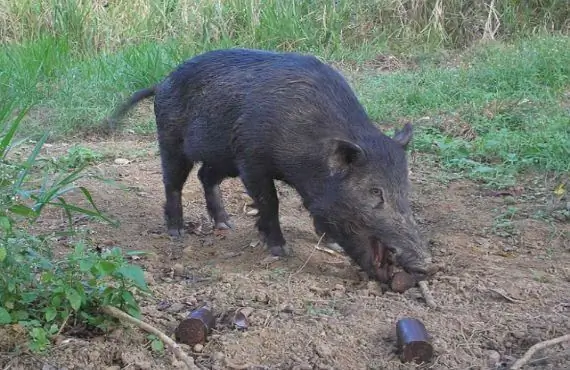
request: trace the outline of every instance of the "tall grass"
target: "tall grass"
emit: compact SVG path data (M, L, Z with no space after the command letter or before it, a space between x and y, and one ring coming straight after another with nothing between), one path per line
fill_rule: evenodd
M3 44L38 39L48 36L66 39L77 53L90 54L135 43L177 38L184 42L205 44L242 43L268 48L313 50L326 48L347 47L353 48L364 43L375 43L380 40L389 40L395 45L403 42L407 45L426 43L448 46L464 46L479 38L522 36L541 30L567 30L570 26L570 7L567 0L366 0L359 1L341 0L309 0L295 1L273 0L12 0L0 0L0 40Z

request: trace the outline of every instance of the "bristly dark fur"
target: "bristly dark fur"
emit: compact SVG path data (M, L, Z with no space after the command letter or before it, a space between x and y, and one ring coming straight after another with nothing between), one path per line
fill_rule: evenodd
M385 135L371 122L349 85L339 72L310 55L243 49L227 49L207 52L184 62L160 83L151 88L138 91L115 112L113 123L140 100L153 95L166 198L165 217L170 235L181 235L183 231L181 192L188 175L196 162L203 162L198 175L203 186L208 211L218 228L230 228L231 223L222 201L219 185L225 178L239 176L259 210L257 226L272 253L280 255L287 251L278 216L279 204L273 180L282 180L297 190L314 219L316 229L338 243L362 268L375 278L371 249L367 241L373 236L401 256L399 261L406 269L417 271L423 270L430 255L421 240L410 209L408 172L405 149L412 136L412 126L408 124L392 138Z

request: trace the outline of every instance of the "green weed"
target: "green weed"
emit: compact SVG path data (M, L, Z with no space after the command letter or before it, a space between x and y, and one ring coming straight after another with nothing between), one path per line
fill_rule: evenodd
M110 219L98 210L88 189L74 184L82 178L85 163L73 163L73 169L55 171L53 166L43 165L38 156L48 134L43 135L25 158L10 154L24 140L14 140L20 124L29 107L23 107L16 116L16 104L6 104L0 112L0 267L0 325L14 324L25 328L29 337L29 347L35 351L46 350L52 338L62 332L69 323L82 324L101 329L109 326L109 320L97 311L102 304L116 306L135 316L141 316L135 296L136 292L148 292L141 268L126 262L124 255L118 247L108 251L96 252L80 241L75 243L73 251L61 258L54 258L49 235L38 235L31 233L30 228L46 209L55 207L62 210L72 225L72 213L78 213L115 224L114 220ZM92 209L81 207L67 201L66 196L73 192L80 192Z

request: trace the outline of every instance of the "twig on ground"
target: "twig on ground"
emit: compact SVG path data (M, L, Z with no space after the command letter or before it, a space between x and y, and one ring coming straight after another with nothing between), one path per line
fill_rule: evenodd
M438 309L438 307L430 292L426 281L424 280L423 280L418 282L418 286L428 306L429 307L433 309Z
M570 341L570 333L562 336L548 340L540 342L536 344L529 348L529 350L525 353L523 357L517 360L510 368L510 370L517 370L521 368L526 365L535 353L540 350L562 343L566 341Z
M314 248L320 251L324 252L337 257L343 257L341 254L329 248L320 246L319 247L318 245Z
M134 325L143 330L155 335L173 351L176 357L187 365L190 370L200 370L194 363L194 360L185 353L182 350L178 344L164 333L150 325L129 315L126 313L112 306L102 306L102 311L108 315L125 321Z
M71 314L69 314L65 317L64 321L60 327L57 333L56 332L56 337L60 335L67 324L69 317L70 319Z
M491 288L486 288L490 291L495 293L499 295L508 301L512 303L519 303L523 301L522 299L519 299L508 296L505 292L499 289Z
M315 250L318 250L319 247L323 238L324 238L325 234L323 233L320 238L317 244L313 250L311 252L309 256L305 261L303 265L296 271L289 276L289 280L294 275L298 273L305 267L312 256Z
M291 277L297 274L305 267L312 256L314 252L319 246L321 242L325 235L323 232L315 248L311 250L309 257L308 257L300 268L294 272L290 274L287 280L287 285L290 295L291 293Z
M227 368L234 370L246 370L250 368L251 367L256 367L253 365L248 363L240 365L232 363L230 360L226 359L224 361Z

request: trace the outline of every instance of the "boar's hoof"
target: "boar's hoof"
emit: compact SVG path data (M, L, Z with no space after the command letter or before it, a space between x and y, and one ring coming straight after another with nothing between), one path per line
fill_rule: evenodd
M345 254L346 254L344 250L338 243L334 242L330 243L327 243L326 247L338 253Z
M184 234L184 229L180 228L171 228L169 229L168 230L168 235L173 238L177 239L181 238Z
M215 228L218 230L226 230L233 229L233 225L230 221L226 221L224 222L218 222L215 224Z
M270 246L269 249L270 253L274 256L283 257L290 256L292 252L292 249L286 244L282 246Z

